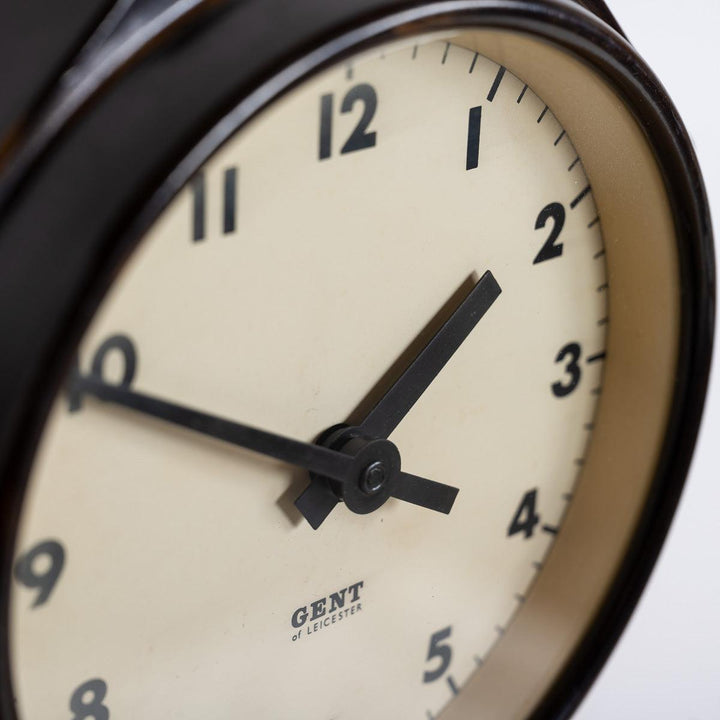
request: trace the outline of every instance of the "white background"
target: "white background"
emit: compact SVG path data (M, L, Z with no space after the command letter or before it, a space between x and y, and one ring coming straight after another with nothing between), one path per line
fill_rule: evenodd
M685 492L662 554L643 597L621 641L573 720L720 720L720 485L716 468L720 467L720 354L716 352L703 425ZM695 145L708 190L716 237L720 236L720 111L718 72L720 68L720 0L607 0L626 35L660 78L680 111Z

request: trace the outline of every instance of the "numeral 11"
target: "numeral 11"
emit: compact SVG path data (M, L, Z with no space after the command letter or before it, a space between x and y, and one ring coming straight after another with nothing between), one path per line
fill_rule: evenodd
M207 231L206 190L206 181L205 174L200 172L191 180L192 203L192 242L197 242L205 240ZM238 170L236 166L225 169L223 176L222 227L223 234L232 234L236 228Z

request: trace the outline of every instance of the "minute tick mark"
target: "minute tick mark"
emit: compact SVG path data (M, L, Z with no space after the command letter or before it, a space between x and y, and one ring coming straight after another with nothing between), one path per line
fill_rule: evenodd
M472 62L469 69L469 74L472 74L478 58L480 53L476 52L475 53Z
M570 209L575 209L580 202L591 192L591 186L587 185L575 198L570 204Z
M492 102L495 97L506 70L505 66L500 66L500 67L494 80L487 97L488 102Z

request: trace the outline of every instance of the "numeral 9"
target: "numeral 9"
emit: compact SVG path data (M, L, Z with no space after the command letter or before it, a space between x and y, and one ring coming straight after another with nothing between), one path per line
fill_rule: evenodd
M14 568L14 575L17 581L29 588L40 589L33 603L33 608L43 605L49 598L63 570L65 555L63 548L58 541L47 540L38 544L18 559ZM38 561L41 556L46 556L50 562L46 569L42 571L37 570Z

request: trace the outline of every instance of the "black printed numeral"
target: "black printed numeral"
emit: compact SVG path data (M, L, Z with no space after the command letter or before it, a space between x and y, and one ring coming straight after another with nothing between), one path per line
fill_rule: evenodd
M104 368L108 354L117 354L122 362L122 376L117 385L124 388L129 388L135 376L137 365L137 355L133 341L126 335L116 334L103 341L93 357L90 376L102 381L109 382L104 376ZM82 400L84 391L83 380L78 363L76 362L70 374L67 391L69 408L70 412L78 412L82 407Z
M79 686L74 692L71 697L69 705L71 712L74 714L72 720L109 720L110 716L110 712L103 702L107 694L107 684L101 679L92 679Z
M565 363L564 370L566 377L553 383L551 387L553 393L556 397L561 398L566 396L573 392L579 384L581 377L581 369L579 363L582 353L581 346L576 342L571 342L562 347L555 358L555 363Z
M33 608L46 604L63 570L65 559L65 553L61 544L54 540L46 540L39 543L26 553L19 557L14 567L14 575L16 580L26 587L39 590L32 605Z
M340 150L341 155L376 146L377 136L375 131L367 131L374 117L378 103L376 90L368 83L361 83L351 88L344 97L341 104L340 113L345 114L352 112L356 103L362 103L362 113L354 129ZM331 93L321 96L320 110L319 159L323 160L332 157L332 138L334 95Z
M238 168L234 166L224 169L222 191L223 192L221 225L223 234L230 234L236 231L237 215ZM205 240L207 235L206 178L204 173L200 172L193 179L190 184L192 195L192 241L197 242Z
M525 540L532 537L536 526L540 521L540 517L536 510L537 502L537 489L532 489L524 494L508 528L507 536L512 536L519 533L524 533Z
M451 633L451 625L434 633L430 638L429 648L426 660L431 663L437 657L439 662L434 669L425 671L423 675L423 683L429 683L438 680L447 670L450 664L452 657L452 649L449 643L443 641L450 637Z
M482 115L482 106L477 106L469 109L468 124L467 149L466 154L466 170L476 169L479 164L479 156L480 138Z
M536 230L544 228L549 220L552 220L553 225L549 236L534 259L533 264L537 264L561 256L563 251L563 243L555 243L562 230L565 220L565 210L562 204L553 202L543 208L537 218L535 225Z

